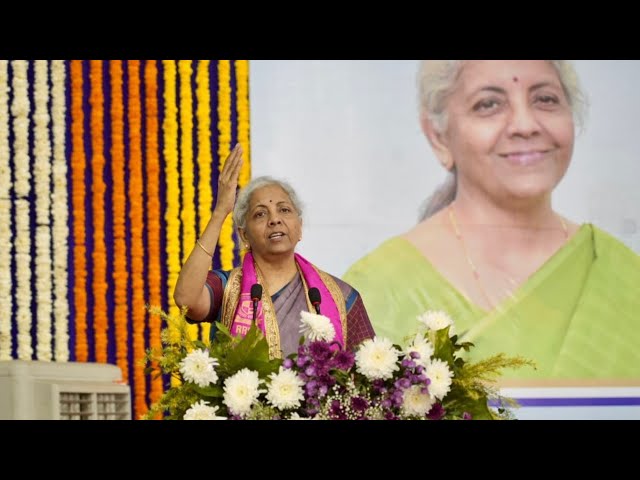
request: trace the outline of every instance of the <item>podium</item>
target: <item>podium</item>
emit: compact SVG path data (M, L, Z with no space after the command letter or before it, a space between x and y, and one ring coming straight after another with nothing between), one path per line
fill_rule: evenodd
M513 399L521 406L512 410L516 418L523 420L640 420L640 379L574 379L570 380L560 379L548 380L506 380L499 382L500 394Z

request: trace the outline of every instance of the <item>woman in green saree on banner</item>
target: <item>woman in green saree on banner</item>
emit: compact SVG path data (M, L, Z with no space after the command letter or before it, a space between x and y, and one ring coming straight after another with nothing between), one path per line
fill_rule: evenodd
M330 319L335 331L334 341L342 348L353 349L363 340L374 337L374 333L366 310L358 292L345 282L323 271L295 252L295 247L302 238L302 206L295 191L288 183L269 177L256 177L236 196L237 183L242 161L242 149L237 144L226 161L219 177L217 199L211 218L192 250L179 275L174 294L176 305L188 307L187 320L191 323L220 321L235 335L245 335L254 322L267 338L270 358L282 358L297 351L301 332L301 312L318 312ZM223 222L232 209L234 222L246 250L241 266L230 271L210 269L212 256L217 244ZM215 327L211 326L211 337L215 337Z
M420 222L409 231L386 241L352 265L343 278L361 293L376 333L399 343L415 330L416 317L428 310L442 310L452 317L461 340L475 343L469 357L479 359L501 352L534 360L538 368L506 372L503 378L612 378L621 379L640 378L640 257L617 239L592 224L576 224L552 208L552 193L569 167L574 147L575 125L582 123L585 103L574 67L567 61L474 60L470 61L422 61L418 77L421 127L442 166L450 172L448 180L428 199Z

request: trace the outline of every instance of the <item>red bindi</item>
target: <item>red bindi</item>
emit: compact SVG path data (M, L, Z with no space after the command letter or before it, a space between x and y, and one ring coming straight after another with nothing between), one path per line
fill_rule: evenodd
M518 82L518 77L514 76L513 79L514 82Z

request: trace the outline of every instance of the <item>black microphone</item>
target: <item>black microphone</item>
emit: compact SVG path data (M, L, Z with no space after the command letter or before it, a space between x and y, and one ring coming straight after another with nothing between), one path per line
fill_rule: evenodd
M257 315L258 303L261 298L263 290L262 286L259 284L253 284L250 291L251 299L253 302L253 308L252 321L255 322Z
M314 306L317 314L319 315L320 314L320 310L321 296L319 291L317 287L313 287L311 288L310 288L308 293L309 295L309 299Z

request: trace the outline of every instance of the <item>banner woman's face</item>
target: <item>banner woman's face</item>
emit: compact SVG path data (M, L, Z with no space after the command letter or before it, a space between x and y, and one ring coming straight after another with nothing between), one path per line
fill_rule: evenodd
M549 195L565 174L570 162L574 143L574 123L571 109L556 71L551 63L542 60L526 61L466 61L447 105L448 121L446 130L441 138L457 169L460 189L470 189L500 201L525 202Z

